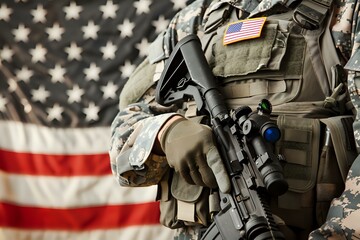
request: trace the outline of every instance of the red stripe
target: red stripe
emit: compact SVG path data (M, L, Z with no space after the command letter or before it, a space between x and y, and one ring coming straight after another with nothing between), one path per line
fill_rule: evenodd
M70 209L55 209L32 207L19 206L0 202L0 226L27 229L34 229L43 230L47 229L58 230L82 230L109 229L140 225L150 225L159 224L159 206L158 202L154 202L139 204L91 207Z
M11 173L20 174L36 175L55 176L95 176L111 174L110 163L108 153L93 154L85 155L60 155L38 154L14 152L0 149L0 170Z

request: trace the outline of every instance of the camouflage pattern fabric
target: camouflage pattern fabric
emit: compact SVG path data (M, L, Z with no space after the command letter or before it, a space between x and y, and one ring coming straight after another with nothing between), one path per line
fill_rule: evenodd
M174 240L198 240L199 238L199 229L197 228L180 228L175 230L175 234Z
M158 183L167 168L166 159L151 152L158 131L171 114L163 114L177 111L175 107L165 108L155 103L154 98L154 88L151 88L138 102L131 105L119 113L113 123L110 153L112 171L122 186L144 186ZM360 105L359 91L360 69L360 25L359 0L337 0L334 4L334 23L331 29L335 45L341 56L345 67L348 71L348 88L352 103L355 107L356 119L354 125L354 132L357 146L360 151L360 114L358 110ZM239 17L243 18L275 12L279 9L283 10L289 0L217 0L213 1L205 0L198 0L177 14L165 32L158 37L162 44L163 60L168 56L176 42L188 34L195 33L202 37L203 27L207 20L207 14L217 9L221 4L230 4L239 10ZM360 158L358 157L355 161L349 173L346 184L346 189L340 197L333 200L328 216L327 222L321 227L310 234L309 239L360 239L360 194ZM197 234L194 229L178 229L176 240L197 240ZM127 84L132 84L130 78Z
M164 111L164 107L156 104L152 107L153 111L150 110L151 105L146 104L151 99L155 89L151 88L141 99L137 104L130 105L125 110L118 113L111 126L112 132L111 145L109 150L111 167L112 171L120 185L127 186L147 186L157 184L168 168L165 158L151 153L154 141L158 131L167 119L174 115L173 113L164 114L160 114L156 117L151 117L157 105L159 106L157 112L160 113ZM124 166L128 167L130 163L131 168L124 168Z

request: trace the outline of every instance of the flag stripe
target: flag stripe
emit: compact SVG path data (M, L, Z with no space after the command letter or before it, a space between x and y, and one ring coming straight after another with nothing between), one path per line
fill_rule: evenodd
M244 26L241 32L230 33L226 35L225 40L232 40L236 38L243 38L251 36L256 35L259 33L258 29L252 27L248 27Z
M61 155L82 154L90 154L105 153L108 151L110 135L110 127L75 128L53 128L31 124L12 121L0 121L0 130L1 134L0 143L0 148L13 151L37 153L54 155L57 154Z
M5 202L9 202L20 205L26 205L53 208L69 208L95 206L110 204L110 205L134 203L143 203L155 201L157 190L157 186L132 188L128 187L120 187L112 175L97 177L47 177L31 176L12 174L8 174L0 172L0 201Z
M38 239L55 240L63 239L70 240L78 240L82 239L87 240L113 240L117 239L126 240L142 240L146 239L161 240L168 240L173 239L173 230L167 228L160 225L151 225L147 226L145 225L143 226L131 226L126 228L116 229L97 230L77 231L72 231L48 230L44 231L38 230L28 230L8 228L4 228L0 229L0 239L9 240L40 240Z
M126 1L114 0L45 2L40 0L24 1L3 0L1 4L0 25L1 32L0 45L1 58L0 75L0 166L0 239L11 240L68 240L115 240L168 240L173 238L172 231L159 224L159 204L155 200L158 186L142 188L130 188L120 187L111 171L108 153L111 134L110 126L118 111L118 97L129 76L147 55L147 47L165 27L178 10L188 2L160 1Z
M34 175L59 176L84 176L89 175L93 176L100 175L106 175L111 174L111 172L108 153L83 155L59 155L41 154L23 153L0 149L0 170L11 173Z
M56 209L22 206L1 202L0 207L2 213L0 216L0 225L7 227L30 229L60 229L70 231L77 230L108 229L129 226L159 224L159 211L152 210L158 208L158 202L138 204L118 205L114 206L110 205L70 209Z
M244 37L254 35L252 34L257 34L258 32L258 30L256 29L250 29L252 30L247 30L247 32L245 33L232 33L227 35L227 39L233 39L239 37Z

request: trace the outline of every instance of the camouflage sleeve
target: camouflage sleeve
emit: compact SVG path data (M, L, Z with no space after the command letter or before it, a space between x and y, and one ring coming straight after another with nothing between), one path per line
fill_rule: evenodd
M360 157L358 157L353 164L349 172L346 182L345 190L340 197L333 200L329 211L326 223L318 229L314 231L310 234L310 240L337 239L360 239L360 223L359 225L360 216Z
M178 40L191 33L199 33L200 31L204 15L208 5L213 0L197 0L180 11L172 20L168 27L152 44L146 61L132 74L124 88L120 98L120 106L124 105L114 120L111 127L111 140L109 152L112 171L120 185L127 186L144 186L157 184L167 170L168 166L165 157L154 154L152 150L157 134L161 127L172 115L176 114L176 107L172 108L164 108L154 102L154 87L151 87L143 97L135 103L128 105L134 99L139 99L143 91L147 89L150 84L154 85L153 80L159 71L154 65L162 67L160 62L168 57L173 46L175 46Z
M359 10L360 4L358 0L350 0L348 1L342 0L337 4L338 8L336 22L333 27L333 36L335 44L346 63L345 68L348 72L348 88L352 104L353 104L356 114L354 125L354 132L356 144L359 153L360 139L360 113L359 109L360 105L360 88L359 84L360 78L360 15ZM334 239L360 239L360 226L359 222L360 218L360 155L355 160L348 174L345 185L345 189L339 198L333 200L328 213L327 220L322 226L311 233L309 239L313 240Z
M151 152L158 132L163 124L175 113L168 113L160 114L155 116L148 104L141 102L130 105L122 111L118 113L111 126L111 141L109 153L112 172L121 186L145 186L157 184L160 180L168 168L166 160L164 156L160 156Z

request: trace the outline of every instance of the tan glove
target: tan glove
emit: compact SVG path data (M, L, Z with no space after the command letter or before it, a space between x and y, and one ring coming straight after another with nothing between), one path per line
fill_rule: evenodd
M161 147L165 154L169 165L175 169L189 184L193 184L215 188L218 186L222 192L228 192L230 189L230 181L215 144L214 136L210 127L184 118L179 118L173 122L170 126L165 129L160 138Z

